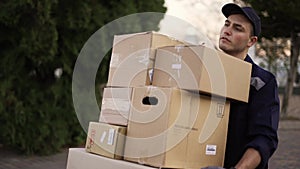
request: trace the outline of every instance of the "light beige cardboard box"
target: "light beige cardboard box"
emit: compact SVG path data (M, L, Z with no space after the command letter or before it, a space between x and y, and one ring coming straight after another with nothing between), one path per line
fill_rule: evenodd
M155 56L155 49L165 46L174 45L179 45L184 43L168 36L159 33L153 32L142 32L140 33L129 34L119 35L115 35L114 38L113 46L110 64L107 86L120 87L137 87L141 86L150 85L152 80L152 75L153 67Z
M202 46L187 46L175 47L169 46L171 47L162 47L157 50L155 63L153 77L153 85L163 87L177 87L182 89L197 90L203 93L213 94L244 102L248 102L249 91L250 87L251 69L251 64L219 51Z
M86 144L85 148L87 152L98 154L107 157L117 159L122 159L123 157L124 150L124 146L126 134L126 127L113 125L105 124L107 123L90 122L89 124L87 140L86 139Z
M104 88L103 94L102 101L101 111L99 121L105 123L113 124L118 125L127 126L128 122L130 108L131 102L131 98L132 88Z
M174 88L166 88L152 87L147 87L133 88L133 93L131 111L127 131L127 135L124 153L124 159L126 160L157 167L172 168L183 168L198 169L207 166L222 166L224 161L225 150L229 112L229 102L221 98L210 97L187 91Z
M86 152L84 148L70 148L69 150L66 169L154 169L154 168L137 164L132 163L126 161L113 159L101 156Z

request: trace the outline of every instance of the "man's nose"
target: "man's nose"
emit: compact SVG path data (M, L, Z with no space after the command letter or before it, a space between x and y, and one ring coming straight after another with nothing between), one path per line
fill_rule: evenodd
M223 34L230 35L231 35L232 31L230 27L224 27L223 31L225 33Z

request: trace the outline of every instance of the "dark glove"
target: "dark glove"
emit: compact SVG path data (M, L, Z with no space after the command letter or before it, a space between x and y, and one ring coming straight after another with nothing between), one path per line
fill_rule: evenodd
M224 169L226 168L215 166L207 166L209 167L200 168L203 169Z
M203 169L224 169L226 168L215 166L207 166L209 167L200 168ZM234 167L230 167L230 169L236 169Z

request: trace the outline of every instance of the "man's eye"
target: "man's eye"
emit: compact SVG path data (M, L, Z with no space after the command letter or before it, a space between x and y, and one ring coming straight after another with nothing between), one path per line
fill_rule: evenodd
M242 31L242 29L243 28L239 27L234 28L238 31Z

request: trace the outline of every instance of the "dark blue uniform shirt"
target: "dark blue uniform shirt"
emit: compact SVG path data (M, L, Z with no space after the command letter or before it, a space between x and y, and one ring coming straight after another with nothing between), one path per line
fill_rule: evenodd
M248 103L245 103L236 101L232 101L230 107L230 112L225 159L224 167L229 168L236 165L243 155L247 148L253 148L259 151L261 158L261 162L257 169L268 169L268 160L277 148L278 140L277 132L279 119L279 102L277 82L273 74L263 69L254 63L248 55L244 60L252 64L251 84Z

